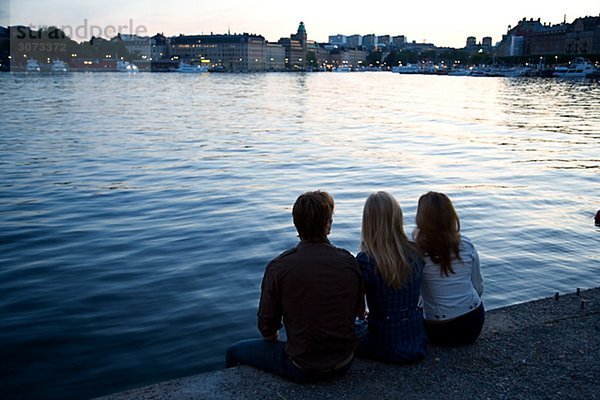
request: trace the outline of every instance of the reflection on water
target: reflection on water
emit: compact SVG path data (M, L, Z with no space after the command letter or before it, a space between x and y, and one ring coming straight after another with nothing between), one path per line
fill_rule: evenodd
M552 80L419 76L386 73L320 74L203 74L199 76L175 74L70 74L59 76L0 74L1 109L5 117L0 135L0 292L2 359L2 391L14 398L86 398L162 380L222 367L223 350L235 340L257 335L255 318L260 281L265 263L297 241L291 221L291 205L299 193L319 188L330 191L337 201L331 241L354 252L358 251L362 203L373 190L388 190L398 198L404 210L407 233L413 231L417 197L429 190L445 191L454 199L464 231L479 248L486 285L485 306L493 308L599 284L598 229L592 222L598 203L600 120L600 87L596 84Z

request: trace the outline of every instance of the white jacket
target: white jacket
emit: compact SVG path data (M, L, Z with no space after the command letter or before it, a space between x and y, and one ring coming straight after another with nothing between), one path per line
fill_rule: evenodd
M423 271L421 286L421 293L425 320L440 321L456 318L477 308L481 303L481 296L483 292L483 280L481 275L479 257L477 252L470 239L461 235L461 240L459 248L459 258L453 257L452 264L455 273L448 276L441 273L440 264L434 264L429 257L425 258L426 264Z

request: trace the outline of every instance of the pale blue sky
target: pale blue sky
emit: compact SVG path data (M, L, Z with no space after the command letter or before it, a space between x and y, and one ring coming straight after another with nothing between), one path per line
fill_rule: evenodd
M380 1L339 1L303 0L294 3L270 0L171 0L167 1L137 0L107 0L103 1L67 0L0 0L0 25L67 25L75 28L84 24L86 18L88 26L94 25L103 29L110 26L126 25L145 29L150 35L160 31L167 35L211 33L242 32L261 34L271 41L275 41L294 32L301 20L305 23L309 39L326 42L328 35L339 34L377 34L404 35L411 41L434 43L439 46L463 47L467 36L474 36L480 41L483 36L491 36L494 42L499 41L509 25L514 25L522 18L541 18L542 22L561 23L566 13L568 23L579 16L600 15L600 3L596 0L567 1L543 0L507 0L488 2L478 0ZM85 38L75 37L79 42Z

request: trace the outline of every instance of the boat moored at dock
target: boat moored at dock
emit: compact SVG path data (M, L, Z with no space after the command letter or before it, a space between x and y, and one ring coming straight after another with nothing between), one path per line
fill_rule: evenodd
M564 78L568 79L573 78L585 78L589 76L593 76L597 74L599 70L589 59L578 57L571 61L568 65L560 65L555 67L553 76L559 78Z
M68 67L63 61L56 59L52 62L51 68L51 72L56 73L61 73L68 72Z
M184 73L202 73L209 72L209 69L208 65L189 64L185 62L181 61L177 69L175 69L175 72Z
M30 73L41 72L41 69L39 63L34 59L28 59L27 61L26 68L26 72Z
M119 72L135 73L139 71L138 67L134 64L127 61L117 61L116 64L116 71Z

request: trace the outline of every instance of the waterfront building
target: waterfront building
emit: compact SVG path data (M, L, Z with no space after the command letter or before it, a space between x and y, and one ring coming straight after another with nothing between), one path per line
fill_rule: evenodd
M530 40L529 50L530 54L538 56L555 56L563 54L565 49L565 37L568 25L563 23L562 24L552 25L546 25L544 30L530 36L529 40Z
M10 44L9 29L4 27L0 27L0 71L8 71L10 68Z
M377 35L373 34L368 34L370 35L364 35L363 38L362 42L364 47L368 49L370 49L376 46L378 38L377 39Z
M565 34L565 54L587 55L589 54L600 55L600 16L596 17L591 17L577 18L568 28Z
M508 39L502 41L498 54L502 56L517 57L524 55L524 51L525 37L516 35L511 35L506 38Z
M291 34L289 38L282 38L277 42L284 47L286 56L285 55L286 69L293 71L299 71L307 69L306 68L307 33L303 22L301 21L295 34Z
M397 48L402 48L407 42L407 38L403 35L400 35L392 37L392 44Z
M10 44L10 40L9 29L4 27L0 26L0 48L4 48L5 46Z
M339 49L340 48L329 43L318 43L314 41L309 40L307 43L307 50L306 54L307 62L307 68L311 68L314 70L323 70L332 68L331 51Z
M502 40L498 48L498 56L521 56L528 55L530 50L531 38L535 33L542 32L546 29L539 19L536 20L523 18L522 20L518 22L517 26L512 29L509 25L507 34L503 36Z
M133 34L123 34L119 33L109 41L121 42L130 55L132 60L143 61L150 61L152 54L152 49L151 38L146 36L140 36Z
M487 37L483 37L481 44L481 45L484 50L488 50L493 46L492 41L492 37L486 36Z
M296 33L291 35L291 39L298 40L304 48L305 46L306 48L307 40L307 34L304 23L301 21L299 24L298 28Z
M408 43L405 44L404 48L408 50L418 51L419 52L431 50L435 50L436 48L435 44L429 43L417 43L417 42L413 40L412 42Z
M345 47L347 43L347 38L345 35L337 34L335 35L330 35L328 38L328 42L333 45L336 45L340 47Z
M362 68L366 66L366 59L368 55L368 52L364 50L350 49L337 49L330 52L331 65L333 68L338 67L348 67L354 70Z
M266 44L266 69L269 71L273 71L277 72L281 71L285 71L286 66L285 59L285 47L278 43L268 42Z
M241 34L230 34L179 36L171 38L171 58L192 62L206 60L214 68L230 72L242 72L265 71L267 67L267 48L264 36L246 33Z
M468 36L466 40L466 48L469 49L473 49L477 47L476 37L472 36Z
M321 45L313 40L307 40L305 53L306 61L305 65L307 70L317 70L323 68L323 61L327 59L330 51L326 51L325 57L321 52Z
M362 36L363 35L358 34L354 34L346 37L346 45L348 48L352 48L356 49L362 46L363 45Z
M304 63L305 53L304 48L300 42L300 41L289 38L281 38L277 43L284 47L285 53L285 61L286 69L291 70L304 70Z
M517 26L513 28L509 27L498 46L497 55L502 56L552 56L556 57L566 55L573 56L581 56L600 55L600 16L578 18L570 24L564 22L556 25L548 24L542 24L539 19L524 19L518 22Z
M151 49L151 59L154 61L168 59L170 56L170 43L169 39L162 34L158 33L150 39Z
M379 35L377 39L377 44L379 45L386 46L390 45L391 41L390 35Z

